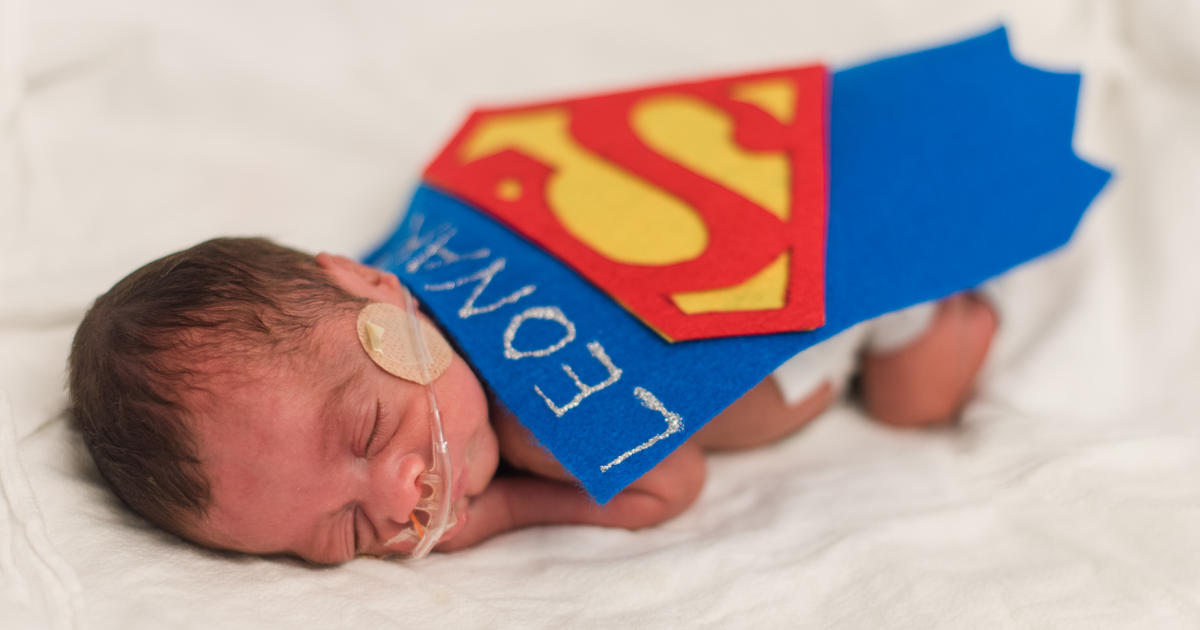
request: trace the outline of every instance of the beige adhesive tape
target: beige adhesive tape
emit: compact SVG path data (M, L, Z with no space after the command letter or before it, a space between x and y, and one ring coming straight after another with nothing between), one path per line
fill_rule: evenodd
M404 308L390 303L368 303L360 312L357 321L358 337L364 349L374 362L390 374L420 384L426 384L438 378L449 366L453 353L448 343L431 323L418 317L418 330L431 359L428 381L424 378L419 350L410 339L411 329L409 321L410 315Z

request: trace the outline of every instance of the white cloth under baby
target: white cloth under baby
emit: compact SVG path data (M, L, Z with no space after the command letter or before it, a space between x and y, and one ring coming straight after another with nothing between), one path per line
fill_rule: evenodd
M771 375L779 389L786 404L791 405L801 402L825 381L829 381L836 393L842 391L855 371L860 353L865 350L877 353L884 353L901 348L921 335L929 326L936 310L936 302L927 302L887 314L858 324L797 354L776 369Z

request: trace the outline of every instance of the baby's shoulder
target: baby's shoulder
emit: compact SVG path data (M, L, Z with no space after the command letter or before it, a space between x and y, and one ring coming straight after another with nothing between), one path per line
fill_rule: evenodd
M511 412L499 405L493 405L490 421L497 435L501 457L512 466L535 475L565 481L575 481L575 479L546 448L541 445L527 428L521 424Z

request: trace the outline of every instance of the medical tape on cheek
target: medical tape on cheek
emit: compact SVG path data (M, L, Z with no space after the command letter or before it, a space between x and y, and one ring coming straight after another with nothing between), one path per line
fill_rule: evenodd
M374 363L392 375L422 385L427 385L446 371L453 355L451 347L430 322L418 318L417 328L431 359L428 372L424 371L419 349L411 338L410 314L404 309L393 304L373 302L368 304L360 311L357 322L357 330L360 343Z

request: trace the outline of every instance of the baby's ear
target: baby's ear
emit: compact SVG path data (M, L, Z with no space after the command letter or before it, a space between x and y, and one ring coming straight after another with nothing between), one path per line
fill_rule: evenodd
M325 271L335 283L347 290L354 292L351 287L365 281L360 271L355 268L356 262L344 256L331 254L327 252L321 252L314 258L317 265Z
M316 256L315 261L330 277L337 285L356 296L385 301L403 290L397 277L393 274L360 263L344 256L322 252Z

